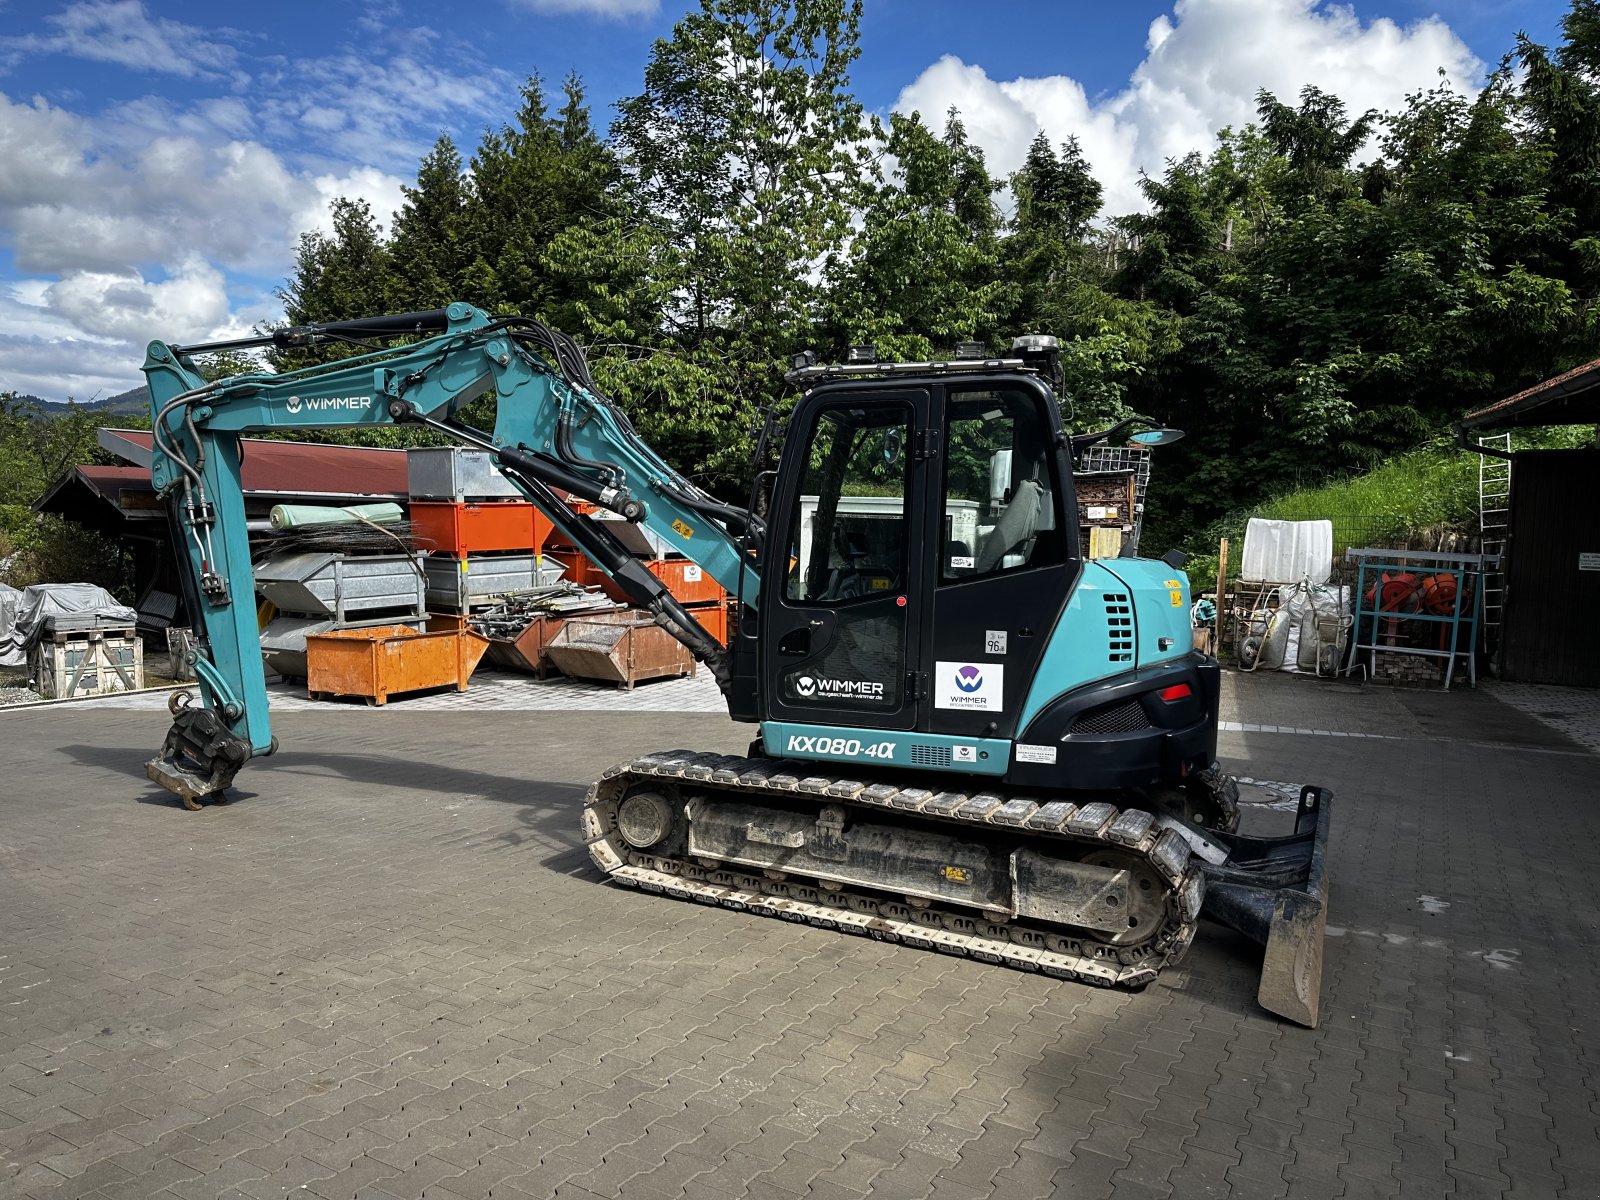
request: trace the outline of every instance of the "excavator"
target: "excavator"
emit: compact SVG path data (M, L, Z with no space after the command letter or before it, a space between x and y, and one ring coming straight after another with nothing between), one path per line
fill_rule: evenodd
M964 956L1090 985L1142 988L1185 954L1204 914L1265 947L1258 1000L1270 1012L1310 1027L1317 1024L1326 904L1330 790L1304 786L1290 834L1240 833L1237 782L1216 763L1220 664L1194 649L1182 556L1089 558L1080 538L1073 461L1096 441L1159 445L1182 435L1143 417L1077 435L1064 427L1059 343L1046 335L1021 336L1002 357L972 344L947 361L882 362L865 346L835 365L797 354L786 377L799 394L760 429L755 487L744 507L715 498L658 455L595 381L578 343L541 323L456 303L439 310L294 326L234 341L147 347L155 487L164 499L196 638L197 693L175 694L172 726L146 774L193 809L223 797L246 762L273 752L239 467L243 432L418 425L492 454L501 472L616 584L714 674L733 720L758 726L744 756L675 748L614 766L591 786L581 810L582 837L609 879L643 891ZM642 525L737 597L737 629L722 646L608 528L617 519ZM262 346L342 348L347 356L297 370L204 380L194 355ZM486 392L496 399L492 432L464 425L457 411ZM579 515L576 500L606 511L607 521Z

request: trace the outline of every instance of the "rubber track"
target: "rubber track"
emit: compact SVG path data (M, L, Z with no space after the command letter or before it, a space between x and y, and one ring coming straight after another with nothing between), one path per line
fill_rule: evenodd
M1066 801L1040 802L994 790L964 793L857 780L835 775L798 775L795 762L679 750L648 755L610 769L587 792L583 817L584 837L596 864L617 882L651 892L810 924L1100 986L1142 987L1183 956L1193 938L1203 897L1203 878L1184 837L1147 812L1097 800L1080 806ZM932 903L921 909L865 889L830 891L790 878L780 882L748 871L719 869L636 851L621 838L616 821L617 806L635 784L651 780L669 781L749 799L801 796L843 806L914 814L941 824L1028 832L1039 846L1105 847L1142 857L1169 888L1162 925L1149 939L1135 947L1119 947L1013 922L998 924L976 910Z

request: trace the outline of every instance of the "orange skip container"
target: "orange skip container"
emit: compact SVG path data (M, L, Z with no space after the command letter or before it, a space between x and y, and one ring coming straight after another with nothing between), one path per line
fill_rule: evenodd
M403 624L327 632L306 637L307 689L312 700L344 695L362 697L370 704L384 705L392 695L447 686L463 692L471 675L489 646L487 640L469 631L456 630L419 633Z

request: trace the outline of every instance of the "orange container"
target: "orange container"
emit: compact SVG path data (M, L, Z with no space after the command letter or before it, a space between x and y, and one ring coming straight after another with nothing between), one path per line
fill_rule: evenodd
M515 639L490 637L486 660L494 666L502 669L532 674L541 679L546 678L554 669L544 649L565 624L566 618L554 615L543 615L534 617Z
M686 605L690 614L721 644L726 646L728 642L728 608L722 603Z
M564 579L583 586L595 585L607 587L610 592L610 579L580 551L573 549L547 551L546 556L562 564L565 568ZM623 599L620 595L615 598Z
M502 502L462 503L413 501L409 510L414 536L418 548L461 556L474 553L505 550L539 550L554 526L530 503L511 501Z
M384 705L391 695L446 686L465 692L467 682L488 647L487 640L471 632L447 631L419 633L403 625L388 625L310 635L306 638L307 688L312 700L344 695L363 697L371 704Z
M672 595L685 605L720 603L724 600L726 594L716 580L697 565L684 559L659 559L646 562L647 568L666 584Z
M725 599L726 594L717 582L699 566L684 559L655 559L644 561L645 567L665 584L672 595L684 605L720 603ZM578 581L598 584L614 599L623 603L634 602L618 586L585 559L584 563L591 573L590 577Z

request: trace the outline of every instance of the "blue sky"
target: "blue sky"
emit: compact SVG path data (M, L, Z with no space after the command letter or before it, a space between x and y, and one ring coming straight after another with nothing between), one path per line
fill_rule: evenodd
M518 83L535 70L555 86L569 70L581 74L602 128L614 100L637 91L651 46L688 7L684 0L487 0L460 6L345 0L242 6L138 0L0 0L0 389L82 400L136 385L144 341L226 335L278 314L272 290L284 280L298 235L322 222L331 195L361 194L386 216L433 138L448 131L468 154L484 128L512 115ZM1014 168L1035 132L1079 136L1116 212L1137 206L1137 173L1189 148L1203 148L1218 126L1248 120L1257 87L1289 97L1309 81L1344 95L1354 109L1389 106L1439 77L1470 93L1523 29L1537 41L1555 42L1562 0L1352 0L1132 0L1119 4L1032 0L975 5L968 0L867 0L854 87L869 109L941 115L953 103L999 174Z

